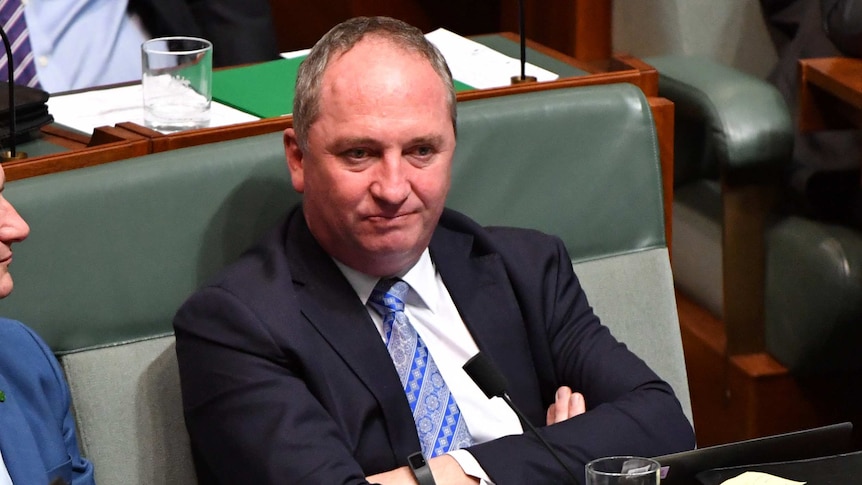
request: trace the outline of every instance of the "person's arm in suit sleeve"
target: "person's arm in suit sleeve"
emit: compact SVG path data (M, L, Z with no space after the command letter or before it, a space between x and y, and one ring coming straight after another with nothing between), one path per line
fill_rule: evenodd
M821 0L821 10L824 30L827 36L844 55L855 57L862 57L862 0Z
M253 483L262 485L281 483L367 484L362 469L353 457L333 419L312 395L302 379L302 365L290 351L279 346L258 316L230 292L218 287L210 287L197 292L182 307L174 319L185 419L195 453L198 473L211 475L214 483ZM299 318L299 312L286 309L283 318Z
M71 404L71 394L62 370L53 353L46 343L31 330L27 327L26 330L34 340L43 356L56 384L47 390L46 395L53 406L54 418L60 426L65 446L71 465L71 485L94 485L94 471L92 463L82 457L79 448L75 421Z
M544 340L554 368L536 371L553 373L555 386L543 389L543 406L549 406L556 386L567 385L584 395L587 412L560 423L539 429L578 477L582 477L585 463L596 457L625 454L651 456L694 448L693 431L671 388L623 345L615 340L594 314L572 269L570 259L561 241L550 238L540 245L534 240L518 249L507 263L515 290L530 328L531 338ZM506 437L469 448L497 485L528 483L565 483L570 479L534 437L526 434Z

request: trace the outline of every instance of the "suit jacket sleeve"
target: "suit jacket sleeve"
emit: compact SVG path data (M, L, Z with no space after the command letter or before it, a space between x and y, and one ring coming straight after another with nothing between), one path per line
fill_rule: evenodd
M71 406L71 395L63 373L53 353L44 341L30 329L17 321L0 319L0 336L7 347L0 358L0 371L6 376L4 389L8 402L4 404L13 408L4 410L7 419L12 415L16 415L15 429L6 428L5 440L15 443L15 449L4 450L4 459L13 481L17 483L36 483L43 480L61 479L73 485L94 485L94 473L92 464L81 456L78 445L76 428Z
M524 319L541 390L541 402L537 403L529 396L512 395L513 400L527 410L537 428L544 425L544 409L553 402L553 394L558 386L565 385L583 393L588 409L586 413L561 423L540 428L540 432L554 447L578 477L583 477L584 464L597 457L619 455L653 456L693 448L694 442L693 431L671 388L602 326L586 300L586 296L572 268L570 259L560 239L524 231L507 229L498 231L497 241ZM506 437L476 446L470 450L497 485L532 483L564 483L571 480L535 438L526 434Z
M41 339L37 339L46 360L57 382L56 391L63 398L55 402L55 410L62 423L61 427L64 444L70 459L72 475L71 485L94 485L94 468L91 462L82 457L79 449L75 419L72 410L71 395L63 373L58 362L48 347Z
M195 294L181 309L174 320L186 423L198 461L196 465L200 483L242 483L275 484L286 480L293 483L365 484L364 472L354 458L333 419L311 393L303 379L301 365L277 345L258 316L234 295L221 288L207 288Z
M152 37L183 35L203 37L213 42L213 66L218 67L273 60L278 58L277 39L268 0L188 0L184 1L166 0L129 0L129 9L140 16L144 25Z

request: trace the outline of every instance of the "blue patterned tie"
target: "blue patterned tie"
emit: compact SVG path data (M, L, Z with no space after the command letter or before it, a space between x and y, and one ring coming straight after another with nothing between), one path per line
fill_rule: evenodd
M14 63L14 83L18 85L25 85L31 87L39 86L24 13L24 6L20 0L0 0L0 20L11 44ZM7 57L4 49L0 49L0 79L7 80Z
M419 437L423 455L429 458L471 445L473 441L456 403L426 346L404 313L404 299L410 288L408 284L398 279L385 279L380 281L372 292L369 303L384 318L383 327L387 347L400 378L411 408Z

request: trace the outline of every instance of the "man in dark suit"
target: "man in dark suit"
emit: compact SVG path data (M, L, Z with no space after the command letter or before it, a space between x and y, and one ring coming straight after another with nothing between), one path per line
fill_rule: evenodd
M59 483L75 485L93 485L93 465L81 456L78 447L74 418L71 408L71 396L58 362L49 348L34 332L19 322L0 317L0 340L4 348L0 352L0 483L12 483L16 485ZM5 183L5 174L0 166L0 299L8 296L14 287L9 267L12 261L12 245L25 239L29 233L29 226L2 195L2 188Z
M186 421L201 483L215 483L428 484L428 470L407 468L407 457L422 451L436 483L564 483L572 480L535 437L524 433L516 416L497 398L489 401L460 368L479 349L496 363L508 380L511 397L579 479L588 460L607 455L656 455L693 447L693 431L670 387L612 336L591 311L560 239L517 228L483 228L463 215L444 208L455 145L456 106L452 78L442 57L419 31L398 21L379 17L352 19L337 26L318 42L299 70L294 108L294 128L285 131L285 146L293 187L304 196L303 204L289 212L285 222L181 307L174 322Z

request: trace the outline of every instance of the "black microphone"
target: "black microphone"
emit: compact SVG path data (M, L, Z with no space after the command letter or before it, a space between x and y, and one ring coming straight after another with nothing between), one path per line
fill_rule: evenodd
M574 484L581 483L575 475L533 425L528 421L526 417L511 400L506 391L508 384L505 378L495 366L491 360L480 352L468 360L463 366L464 370L489 399L496 397L502 398L518 417L522 424L531 431L568 474Z
M10 116L9 114L10 137L10 152L9 159L13 159L17 158L16 153L15 141L16 129L16 113L14 99L14 65L11 44L4 29L0 25L0 34L5 48L7 59L8 85L8 101Z

